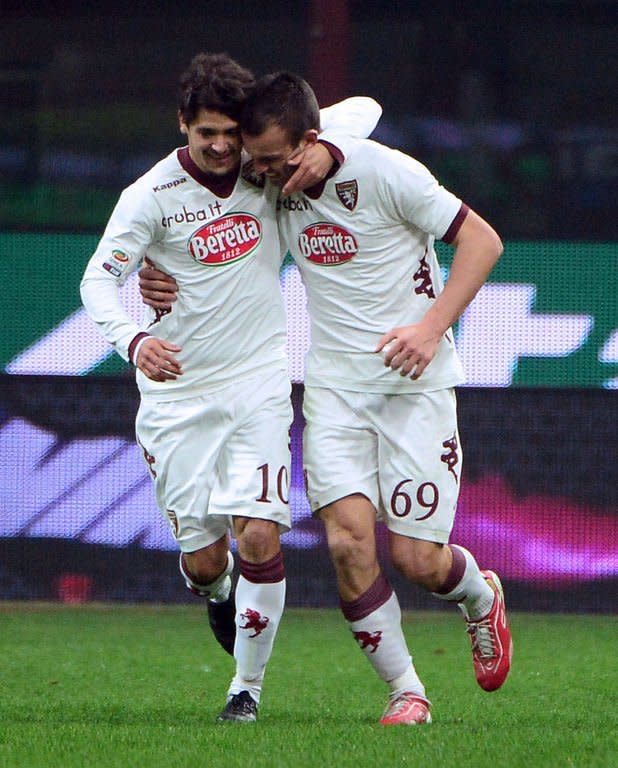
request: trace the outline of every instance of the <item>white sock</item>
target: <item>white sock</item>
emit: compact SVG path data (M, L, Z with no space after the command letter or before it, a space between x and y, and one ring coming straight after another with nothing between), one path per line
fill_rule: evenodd
M392 697L407 690L425 698L425 689L415 670L401 626L401 609L396 595L393 591L388 600L364 618L348 622L350 629L366 657L380 678L389 685Z
M256 583L249 581L241 574L236 587L236 622L237 630L234 654L236 661L236 673L230 685L228 696L247 690L255 701L259 703L265 668L270 658L275 638L284 607L286 587L286 579L273 583Z
M456 557L455 549L465 557L465 568L459 582L447 593L432 593L441 600L458 602L464 613L468 618L477 619L487 615L491 609L494 601L494 592L483 576L475 559L471 553L463 547L458 545L450 545L451 549Z

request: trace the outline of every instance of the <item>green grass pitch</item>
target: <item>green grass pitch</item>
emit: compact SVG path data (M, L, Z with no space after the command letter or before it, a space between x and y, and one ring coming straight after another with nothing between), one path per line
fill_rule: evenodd
M214 724L233 671L233 663L211 637L204 610L197 606L58 605L0 603L0 765L4 768L133 768L192 768L305 768L359 768L401 766L498 768L550 766L604 767L618 766L617 625L613 616L516 614L511 616L515 647L512 675L501 690L487 695L475 685L465 628L457 612L405 613L403 625L418 668L433 704L433 724L423 727L382 728L377 723L386 699L386 691L353 641L338 611L289 609L284 616L266 679L258 724Z

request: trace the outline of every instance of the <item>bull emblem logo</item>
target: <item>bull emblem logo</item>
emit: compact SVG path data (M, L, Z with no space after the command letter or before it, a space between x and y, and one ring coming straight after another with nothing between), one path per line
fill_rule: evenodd
M269 618L261 615L259 612L248 607L239 617L246 622L242 625L240 625L240 629L247 630L253 630L253 634L249 635L250 638L256 637L262 633L266 628L269 622Z
M368 648L372 648L368 653L374 653L376 652L381 641L382 631L378 630L372 633L365 631L354 632L353 634L362 651Z
M353 211L357 205L358 199L358 184L356 180L349 180L351 181L338 182L335 186L338 197L341 202L348 210Z

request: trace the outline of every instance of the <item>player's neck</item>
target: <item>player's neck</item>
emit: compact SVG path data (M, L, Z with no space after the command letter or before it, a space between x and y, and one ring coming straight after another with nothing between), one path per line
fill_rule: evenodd
M196 181L203 186L207 187L210 191L218 197L226 198L232 193L238 178L240 168L240 164L229 173L220 175L208 173L200 169L191 157L187 146L178 150L178 161L186 172Z

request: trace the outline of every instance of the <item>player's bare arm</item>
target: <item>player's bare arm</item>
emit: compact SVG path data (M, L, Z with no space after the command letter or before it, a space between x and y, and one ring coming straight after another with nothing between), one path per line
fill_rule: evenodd
M384 364L394 370L400 370L400 375L418 379L433 358L443 335L459 318L486 280L503 251L503 245L498 235L488 223L470 209L452 244L456 247L449 276L443 291L431 306L420 323L392 329L381 337L376 348L377 353L385 349Z
M182 368L174 354L181 351L181 347L151 335L142 342L137 354L136 367L150 379L156 381L174 380L183 373Z

